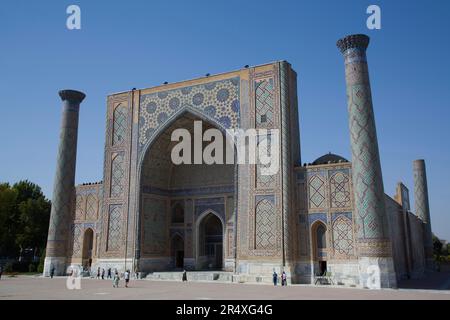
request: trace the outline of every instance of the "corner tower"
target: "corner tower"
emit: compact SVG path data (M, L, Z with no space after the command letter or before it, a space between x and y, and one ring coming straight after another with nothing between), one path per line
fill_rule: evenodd
M356 234L360 274L360 284L367 287L370 279L384 287L396 287L396 280L389 234L382 175L375 123L372 101L366 53L369 42L369 37L361 34L347 36L337 41L337 45L344 57L348 105L349 123L352 154L352 170L357 229Z
M63 102L63 109L60 133L59 147L57 157L57 163L52 200L52 203L44 269L44 275L48 276L53 269L55 275L64 275L66 266L67 248L70 231L70 222L75 192L75 176L79 111L80 103L85 99L85 94L81 92L72 90L61 90L59 94Z
M422 220L423 224L423 238L424 250L426 262L426 269L433 269L433 249L432 234L430 216L427 181L426 169L424 160L415 160L413 163L414 185L415 207L416 215Z

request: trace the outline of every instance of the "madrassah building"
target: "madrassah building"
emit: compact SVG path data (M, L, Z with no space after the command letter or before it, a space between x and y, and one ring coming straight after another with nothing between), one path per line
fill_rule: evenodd
M129 269L143 277L151 277L174 274L184 269L201 276L236 282L271 282L273 272L287 272L289 283L314 283L315 276L326 274L339 284L366 287L367 281L373 277L383 287L395 287L398 280L408 277L420 277L432 264L432 239L425 164L423 160L413 161L415 209L412 213L407 186L399 182L395 197L385 195L366 55L369 39L366 35L350 35L336 42L344 58L348 105L349 131L352 155L349 160L334 154L327 154L309 163L302 163L301 155L297 93L297 74L288 62L281 61L156 87L111 94L107 99L106 132L104 154L103 181L75 186L75 175L79 108L86 95L79 91L64 90L59 93L63 103L62 121L44 273L65 274L69 267L80 266L96 272L98 268L124 270ZM175 164L171 161L172 133L180 127L193 132L197 121L201 121L203 130L215 128L223 132L230 129L259 129L278 130L280 139L276 153L280 169L272 175L262 175L263 164Z

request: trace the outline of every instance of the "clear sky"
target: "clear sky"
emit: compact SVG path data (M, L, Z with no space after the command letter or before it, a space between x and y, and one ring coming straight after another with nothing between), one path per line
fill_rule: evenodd
M68 88L84 91L88 96L81 106L76 183L102 181L104 149L106 96L114 92L159 85L165 81L172 82L238 69L247 64L254 65L279 60L288 60L298 74L299 111L303 162L309 162L330 151L351 159L348 130L343 59L335 45L337 39L348 34L365 33L371 37L368 56L385 189L386 193L393 196L397 182L402 181L409 187L413 204L412 160L426 158L433 230L440 237L450 240L450 124L450 0L343 1L262 1L229 0L189 1L99 1L41 1L1 0L0 8L0 181L15 182L21 179L28 179L42 186L46 195L51 199L61 112L58 90ZM66 8L71 4L80 5L82 15L82 29L69 31L66 27ZM382 30L368 30L366 26L366 7L374 3L381 7Z

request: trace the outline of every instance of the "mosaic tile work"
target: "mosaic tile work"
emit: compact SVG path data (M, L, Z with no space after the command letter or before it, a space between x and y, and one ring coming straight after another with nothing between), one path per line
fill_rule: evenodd
M120 105L115 108L113 115L113 140L111 144L116 145L121 143L125 137L127 126L127 109L124 105Z
M122 226L123 222L122 213L122 205L111 205L109 213L109 217L108 236L107 251L117 251L121 249L122 245Z
M89 195L87 196L86 205L86 220L96 220L97 218L98 203L98 199L93 195Z
M255 96L256 118L255 120L256 124L256 128L272 128L274 124L274 113L273 109L274 103L274 78L268 78L266 79L260 79L255 81Z
M423 232L425 254L427 259L426 263L429 268L432 268L433 264L433 245L429 206L428 191L426 172L425 161L423 160L416 160L413 164L414 185L415 205L415 210L417 215L421 220L424 224L424 234Z
M72 252L72 256L75 257L81 257L82 243L82 228L79 224L75 224L73 225L72 226Z
M141 151L146 144L157 132L159 127L169 121L173 116L177 116L183 109L192 109L219 124L223 129L239 127L240 108L239 97L239 77L234 78L170 90L141 96L139 115L139 146Z
M166 253L168 240L167 233L168 217L166 200L156 198L146 197L143 201L143 250L144 254L157 255Z
M313 213L308 215L308 221L310 226L314 224L316 221L320 221L324 223L326 226L327 222L327 214L325 213Z
M366 49L370 39L364 35L353 35L338 41L338 46L344 56L345 64L349 119L352 153L352 171L357 227L357 236L360 244L359 249L361 255L368 257L374 256L376 257L389 255L390 246L388 236L383 184L372 100L366 55Z
M259 164L258 163L256 167L256 184L257 188L273 188L275 184L276 180L276 174L272 175L264 175L261 173L261 169L269 166L261 164L258 160ZM267 154L270 154L271 142L270 135L268 136L258 136L258 143L261 143L262 139L267 139L267 150L268 150ZM259 155L258 154L255 156L259 158Z
M111 197L113 198L122 196L123 192L124 184L124 177L125 173L124 168L124 155L123 153L119 153L113 158L111 166L112 167L111 172L112 170L111 177Z
M305 215L300 215L299 218L299 225L298 229L299 237L299 254L302 256L308 256L309 233L308 227L305 221L306 220Z
M84 219L85 215L84 214L84 198L81 196L77 196L76 199L75 220L80 220Z
M272 250L276 249L277 244L276 241L276 215L273 200L269 198L264 198L256 204L256 225L255 232L256 234L255 249L259 249Z
M209 210L213 210L222 220L222 221L226 221L225 212L225 202L224 198L220 197L216 198L208 198L196 199L194 204L195 208L194 210L196 219L203 213Z
M336 219L333 224L333 236L334 258L347 258L353 254L354 245L353 236L353 227L352 220L347 218L343 215L339 215Z
M85 95L79 92L70 91L60 91L60 95L63 101L63 109L62 120L60 130L60 138L57 156L56 168L56 172L54 180L52 202L46 251L46 257L64 257L68 254L67 249L67 241L70 234L70 221L73 215L73 207L75 202L74 195L75 174L77 145L79 106ZM57 271L59 274L62 270Z
M309 192L309 207L312 208L321 208L325 206L326 194L325 186L325 182L321 176L317 175L313 175L309 180L308 186Z
M338 172L330 177L330 186L331 208L337 208L350 207L351 203L350 186L350 180L349 176L341 172Z
M428 194L428 190L426 180L426 173L425 166L424 162L419 160L414 162L413 172L414 178L414 185L415 207L415 212L418 217L427 224L429 221L429 211Z

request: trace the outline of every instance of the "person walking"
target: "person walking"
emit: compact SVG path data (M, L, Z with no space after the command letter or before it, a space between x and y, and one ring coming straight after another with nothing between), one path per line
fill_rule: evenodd
M278 276L276 272L277 271L274 271L273 276L273 280L274 286L277 286Z
M105 273L105 269L103 268L102 267L101 278L103 281L104 279Z
M111 268L108 268L107 279L111 279L112 278L111 273Z
M101 274L101 270L100 267L98 267L97 272L97 279L100 279Z
M116 270L114 275L113 282L113 288L118 288L119 286L119 282L120 278L117 270Z
M128 286L130 278L130 272L131 271L127 270L126 271L124 274L125 283L125 287L128 288Z
M285 272L286 271L283 271L281 277L282 282L282 286L287 286L287 276Z
M50 275L51 279L53 279L54 274L55 270L54 266L51 266Z
M139 279L139 270L137 265L135 265L134 269L135 279Z
M182 281L185 282L187 281L187 273L185 269L183 272L182 279Z

